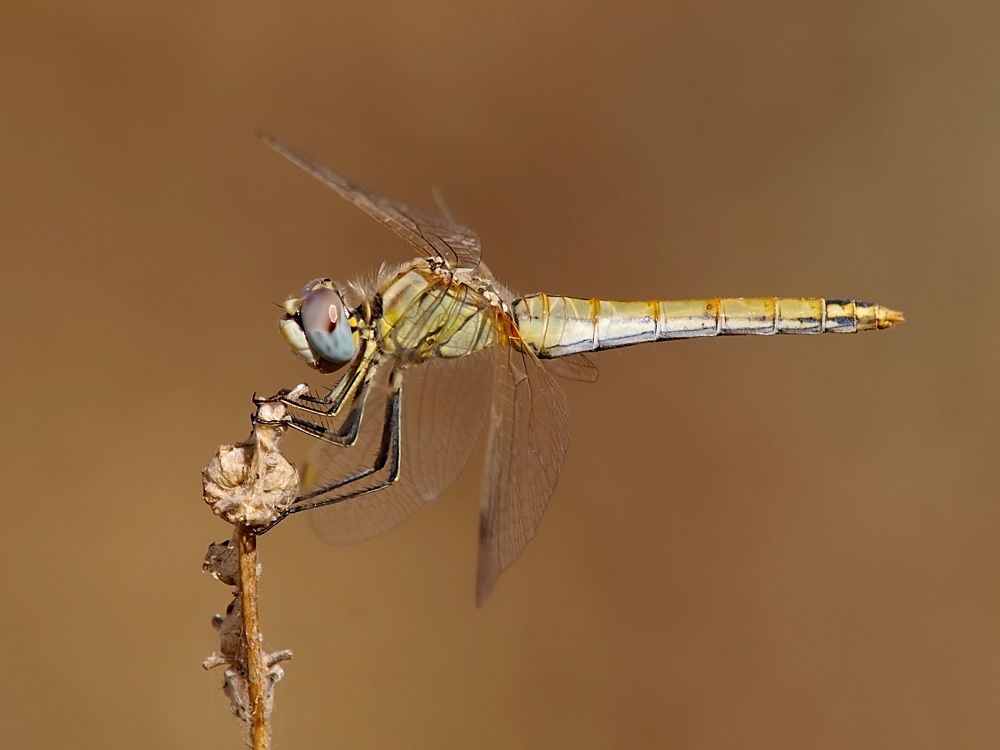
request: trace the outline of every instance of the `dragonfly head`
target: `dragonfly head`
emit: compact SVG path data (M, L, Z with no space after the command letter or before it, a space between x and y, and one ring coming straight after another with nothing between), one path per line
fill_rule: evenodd
M299 294L288 299L283 306L285 312L279 321L280 331L294 353L313 367L323 372L336 371L353 360L359 348L358 317L348 310L336 285L330 279L318 279L307 284Z

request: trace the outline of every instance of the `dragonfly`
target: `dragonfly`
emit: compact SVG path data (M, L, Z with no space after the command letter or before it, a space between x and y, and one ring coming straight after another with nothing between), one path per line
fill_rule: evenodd
M560 477L571 429L567 398L557 379L594 382L598 374L589 353L648 342L729 335L850 333L886 329L905 320L901 313L877 304L847 299L767 297L626 301L581 298L541 293L517 297L495 278L482 259L481 240L473 230L456 222L440 199L436 216L367 190L267 134L260 137L268 146L387 227L416 251L416 259L397 265L384 264L373 276L339 284L326 277L311 281L284 303L278 328L292 351L320 374L341 373L324 394L303 384L257 402L280 402L288 407L283 423L318 440L301 471L305 491L282 511L278 521L307 509L321 538L338 545L356 542L384 533L441 495L460 476L485 432L486 464L480 511L476 599L480 605L533 536Z

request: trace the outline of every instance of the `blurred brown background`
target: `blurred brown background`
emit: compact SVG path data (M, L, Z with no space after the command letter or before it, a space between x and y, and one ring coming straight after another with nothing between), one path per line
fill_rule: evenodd
M575 431L563 478L539 534L481 611L473 603L479 464L445 497L390 534L355 548L326 547L298 517L262 542L265 645L296 651L278 695L276 747L441 748L984 748L1000 746L1000 510L997 503L998 350L994 316L1000 270L1000 4L916 2L414 3L28 3L8 0L0 10L0 245L2 253L5 534L1 544L4 664L0 706L3 747L241 747L215 674L198 666L215 645L208 618L227 604L227 590L199 572L204 548L229 530L200 503L200 470L218 444L246 436L252 396L311 377L277 336L274 304L315 275L345 278L410 255L407 247L253 138L262 126L371 187L427 208L436 183L457 215L480 232L492 270L515 289L617 298L755 294L853 296L904 309L907 325L875 336L694 341L604 354L596 386L569 385Z

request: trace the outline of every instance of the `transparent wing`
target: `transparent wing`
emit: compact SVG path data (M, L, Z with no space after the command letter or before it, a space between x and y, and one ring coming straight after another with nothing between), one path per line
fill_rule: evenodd
M441 259L452 269L475 269L481 260L481 242L473 230L454 222L448 217L431 217L400 202L371 192L351 182L342 176L268 134L260 132L259 136L264 143L370 215L409 243L421 254Z
M487 421L495 371L495 351L487 350L455 359L437 359L408 368L404 374L400 415L401 433L400 475L395 483L370 494L308 512L319 535L329 543L346 544L370 538L390 529L436 498L455 481L468 462ZM374 376L356 445L344 447L320 442L307 460L302 473L308 489L320 487L372 466L382 438L384 408L388 395L386 367ZM367 484L376 484L374 476Z
M550 374L568 380L592 383L597 381L599 374L598 368L586 354L574 354L562 357L542 360L543 364Z
M477 603L482 604L501 573L514 562L533 535L559 478L568 444L569 432L569 416L566 394L533 353L502 346L499 353L488 448L487 468L481 509L479 555L477 582Z

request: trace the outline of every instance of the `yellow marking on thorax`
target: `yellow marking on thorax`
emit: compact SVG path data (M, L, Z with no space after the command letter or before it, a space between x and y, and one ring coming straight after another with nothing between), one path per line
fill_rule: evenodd
M459 357L492 345L496 342L495 312L482 293L467 284L435 274L430 268L417 266L404 271L386 285L382 293L382 316L378 326L378 332L386 353L421 362L433 357Z

